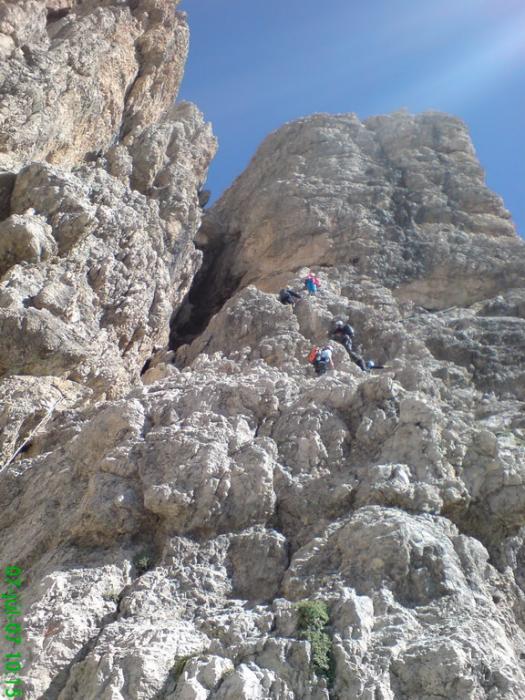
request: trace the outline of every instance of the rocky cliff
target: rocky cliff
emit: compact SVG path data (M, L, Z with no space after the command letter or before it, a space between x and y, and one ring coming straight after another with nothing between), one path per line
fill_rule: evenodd
M353 115L315 115L284 126L265 140L247 169L203 219L198 195L216 145L209 127L192 104L174 103L188 44L187 22L171 0L2 0L0 4L1 95L0 148L0 443L1 563L24 570L21 597L24 697L51 700L523 700L525 686L525 250L499 197L488 190L466 129L459 120L440 114L395 114L361 121ZM333 369L319 378L305 360L311 345L325 342L335 318L351 320L361 352L385 368L364 373L336 343ZM318 272L322 290L292 307L280 304L276 293L284 284L300 288L309 267Z

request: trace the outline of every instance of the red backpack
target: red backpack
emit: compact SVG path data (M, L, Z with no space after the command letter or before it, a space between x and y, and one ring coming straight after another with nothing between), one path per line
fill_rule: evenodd
M319 350L318 346L313 346L309 353L307 358L309 363L314 363L317 357Z

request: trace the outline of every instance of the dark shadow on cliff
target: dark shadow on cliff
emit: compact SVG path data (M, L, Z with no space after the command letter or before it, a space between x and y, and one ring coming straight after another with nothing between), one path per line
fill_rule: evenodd
M231 274L231 265L232 255L241 233L232 236L215 238L210 244L201 247L197 246L203 253L203 259L201 267L195 278L185 299L180 308L172 317L170 324L170 333L169 348L176 351L180 346L190 343L204 331L212 317L219 311L227 300L238 290L240 278Z

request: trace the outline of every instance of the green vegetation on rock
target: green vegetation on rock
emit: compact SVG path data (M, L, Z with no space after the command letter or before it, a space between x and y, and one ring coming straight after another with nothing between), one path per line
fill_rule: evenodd
M305 600L297 604L299 615L298 627L300 634L300 638L304 639L310 643L311 647L312 669L316 675L327 679L329 685L333 684L335 673L333 654L333 645L331 637L325 630L330 620L328 606L321 600Z
M184 671L185 668L188 661L196 655L186 655L177 659L173 668L172 671L173 676L176 681L178 680Z
M138 574L141 575L152 568L153 568L153 559L151 555L146 551L140 551L133 559L133 563Z

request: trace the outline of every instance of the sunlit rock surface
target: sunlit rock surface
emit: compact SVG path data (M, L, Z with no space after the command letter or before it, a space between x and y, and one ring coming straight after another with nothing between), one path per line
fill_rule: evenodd
M28 0L22 3L0 2L0 49L17 81L4 90L0 232L0 419L2 458L0 489L1 561L23 568L25 697L67 700L522 700L525 695L525 250L499 197L487 190L466 129L458 120L441 114L397 114L360 121L353 115L315 115L284 126L266 140L245 172L202 220L198 197L215 144L209 127L193 105L173 103L188 43L185 21L170 1L90 2ZM311 346L325 343L337 318L353 323L357 351L383 368L363 373L340 344L334 343L334 368L319 378L306 360ZM276 294L285 283L299 290L310 267L320 275L321 290L292 307L280 304ZM330 618L317 636L306 628L297 603L322 600ZM37 93L42 99L35 123L27 120ZM329 664L320 669L323 643Z
M18 384L14 397L26 390L24 408L6 396L0 421L12 427L0 437L0 454L8 461L17 445L28 439L29 431L15 428L19 421L27 428L38 422L39 382L28 383L27 377L41 377L40 385L74 382L79 388L50 401L54 411L77 405L80 396L94 400L121 395L139 381L141 369L154 348L168 343L170 317L186 294L202 255L192 243L202 217L198 197L216 142L197 108L187 103L174 104L186 56L188 32L185 17L170 0L146 0L138 2L27 2L0 2L0 44L6 51L0 74L0 211L0 374L9 377L10 390Z

